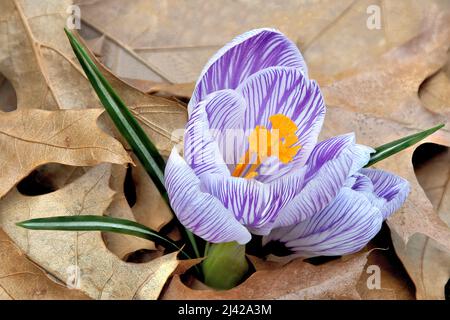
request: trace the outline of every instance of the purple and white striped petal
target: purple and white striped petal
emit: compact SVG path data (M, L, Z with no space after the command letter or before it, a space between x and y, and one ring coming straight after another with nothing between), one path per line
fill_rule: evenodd
M219 175L204 175L200 176L203 190L213 195L220 200L224 206L234 213L236 219L246 226L253 233L259 235L267 235L273 227L273 222L281 209L287 205L304 186L304 177L306 172L306 168L301 168L294 174L279 180L266 184L253 179L246 179L238 177L226 177Z
M180 221L184 226L200 237L211 242L216 243L236 241L242 245L250 241L251 237L250 233L243 225L239 223L231 212L223 206L221 202L213 196L202 191L200 180L174 148L167 163L165 171L165 183L172 208Z
M261 71L251 76L236 89L244 97L247 107L245 112L243 129L249 132L259 125L271 128L269 117L276 114L283 114L292 120L298 127L296 134L298 141L294 146L301 145L300 149L293 161L287 164L279 164L277 173L262 177L258 180L269 182L288 172L291 168L303 166L307 160L315 145L324 120L326 109L320 89L315 81L309 81L299 69L280 67L272 67Z
M383 221L383 217L378 208L374 207L364 195L356 191L349 188L343 188L339 193L332 203L319 213L294 226L277 229L272 232L264 241L266 243L272 240L278 240L285 243L286 247L294 252L293 257L335 256L348 254L356 252L362 249L379 231Z
M292 200L288 205L281 210L275 223L275 227L280 227L293 225L310 217L324 209L337 195L339 191L346 183L349 177L369 161L370 154L374 149L367 147L355 144L354 134L348 134L331 138L323 141L316 146L309 157L306 167L305 186Z
M189 118L184 137L184 157L186 161L198 176L204 173L219 174L229 176L230 174L229 170L225 163L216 141L213 137L210 128L207 116L206 109L215 107L215 105L219 102L215 95L211 95L208 99L200 102Z
M408 195L410 190L409 182L402 178L386 171L376 169L364 168L359 171L359 173L370 179L373 185L373 192L367 193L369 197L380 210L385 220L388 217L402 206ZM352 188L359 187L358 182Z
M246 107L244 98L234 90L227 89L215 92L207 96L205 100L209 101L206 105L205 109L212 135L217 143L221 154L226 164L233 164L238 163L241 155L239 151L245 148L246 138L243 128L243 120Z
M263 28L249 31L235 38L216 53L209 61L204 68L198 80L188 108L189 114L191 113L199 101L203 100L207 95L215 91L226 89L234 89L247 78L256 72L269 67L276 66L283 66L297 68L303 72L307 78L307 68L302 56L295 44L287 38L280 32L273 29Z

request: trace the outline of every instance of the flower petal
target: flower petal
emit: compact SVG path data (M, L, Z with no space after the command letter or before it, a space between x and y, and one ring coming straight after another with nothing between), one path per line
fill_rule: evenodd
M230 175L228 168L225 164L217 143L213 137L208 122L206 110L208 108L214 108L214 105L218 103L218 99L213 95L207 99L199 103L197 107L190 116L187 124L184 139L184 157L197 176L206 172L211 173L215 173L225 175Z
M243 119L246 106L243 97L234 90L227 90L219 91L212 93L205 98L209 102L205 105L205 109L212 135L218 144L219 149L226 164L234 164L238 162L241 155L239 151L243 149L245 144L246 138L243 128Z
M193 171L174 149L171 154L167 163L165 173L165 183L168 193L171 205L180 222L187 228L200 237L208 241L215 243L235 241L241 244L247 243L252 238L247 229L237 221L232 213L224 207L220 201L213 196L202 191L200 181Z
M385 219L402 206L408 195L410 190L409 182L402 178L386 171L375 169L365 168L358 171L363 175L370 179L373 185L373 193L378 199L382 199L384 201L377 201L376 204Z
M307 77L307 68L302 56L295 44L278 31L266 28L262 28L249 31L235 38L216 53L205 66L196 85L189 107L189 115L193 110L198 102L205 98L208 94L218 90L227 89L234 89L244 80L254 73L265 68L275 66L286 66L300 69Z
M366 164L367 164L370 158L370 154L375 151L374 149L366 146L355 144L355 137L354 133L350 133L333 137L320 142L315 146L308 159L307 165L311 168L310 169L307 176L312 176L330 159L336 158L339 155L344 151L348 152L352 157L353 161L351 173L352 174L359 170Z
M284 243L291 250L295 252L293 257L331 256L349 254L361 250L379 231L383 221L383 217L380 211L370 203L370 201L362 194L349 188L343 188L339 193L332 203L319 213L294 226L274 230L265 241L278 240Z
M307 162L306 167L305 186L286 207L281 210L275 223L275 227L287 226L295 224L323 210L337 195L340 189L344 186L351 175L369 161L370 154L374 150L368 147L355 144L354 134L347 134L328 139L321 142L314 148Z

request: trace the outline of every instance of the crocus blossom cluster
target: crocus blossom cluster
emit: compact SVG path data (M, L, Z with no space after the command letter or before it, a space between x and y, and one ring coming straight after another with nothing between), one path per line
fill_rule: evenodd
M326 109L318 84L309 78L306 64L296 45L278 31L264 28L250 31L237 37L215 54L202 71L188 108L189 116L184 139L184 158L175 148L171 153L165 170L165 181L172 208L183 225L205 240L215 243L236 241L241 244L249 242L252 234L265 236L264 241L281 241L298 256L341 255L359 251L380 229L383 221L401 206L410 191L407 181L390 173L373 169L362 169L368 162L373 149L356 143L354 133L335 137L316 143L324 120ZM240 132L229 141L230 132Z

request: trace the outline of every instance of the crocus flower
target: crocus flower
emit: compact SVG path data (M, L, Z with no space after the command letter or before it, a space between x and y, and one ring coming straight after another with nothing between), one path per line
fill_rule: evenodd
M383 220L400 207L408 194L408 182L384 171L361 169L368 162L373 149L356 143L354 134L342 135L317 143L326 110L322 95L316 82L308 78L308 69L296 45L278 31L270 29L256 29L239 36L217 52L207 64L201 74L188 107L189 116L184 139L184 159L175 148L170 155L166 168L165 182L171 204L180 222L198 236L213 243L230 242L247 243L253 234L266 236L266 241L279 240L299 254L309 256L343 254L358 250L377 233Z

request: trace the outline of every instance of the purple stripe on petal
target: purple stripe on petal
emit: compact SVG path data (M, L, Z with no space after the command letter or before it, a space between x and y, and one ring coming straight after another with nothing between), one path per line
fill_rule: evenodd
M328 139L323 141L316 146L311 153L306 165L305 186L286 207L281 210L275 223L277 227L293 225L311 216L324 209L338 193L341 188L348 183L348 178L361 168L362 165L367 162L373 149L368 147L355 144L354 134L347 134Z
M167 163L165 173L165 183L168 193L171 205L180 222L187 228L200 237L210 242L217 243L235 241L241 244L247 243L252 238L247 229L237 221L232 213L224 207L220 201L210 194L206 193L202 191L200 181L193 171L174 149L171 154Z
M275 227L290 226L306 219L316 214L325 208L337 195L349 176L352 165L352 159L347 153L343 153L340 157L328 161L318 170L313 178L309 178L304 187L279 213L275 223Z
M244 80L254 73L265 68L276 66L284 66L296 68L300 69L307 77L307 68L302 56L295 44L278 31L271 29L264 28L249 31L235 38L216 53L205 66L197 82L189 107L189 113L191 113L198 102L205 98L210 93L224 89L234 89Z
M363 174L357 173L352 176L355 178L354 181L350 186L353 190L363 192L368 192L372 193L374 189L372 181L366 176Z
M382 206L378 204L379 208L383 215L384 219L388 217L402 206L408 195L410 190L410 186L408 181L391 173L382 170L365 168L358 172L370 179L373 185L373 194L378 198L383 199Z
M325 255L332 256L349 254L361 250L379 231L382 225L383 217L380 211L371 204L364 195L349 188L342 188L339 194L332 203L319 213L300 223L294 226L277 229L272 232L264 241L277 240L281 241L290 249L295 252L292 257L300 256L305 257L321 256Z
M277 173L269 175L260 178L261 181L268 182L273 180L286 173L293 167L298 167L304 165L307 160L317 141L317 138L323 123L326 109L320 90L316 82L307 80L299 69L280 67L271 67L254 74L238 87L236 90L242 94L248 106L245 113L243 129L249 132L259 125L271 128L269 117L276 114L283 114L292 120L298 127L296 134L299 140L294 146L298 145L302 146L293 161L287 164L279 164L279 168Z
M228 168L225 164L217 143L213 137L209 125L207 117L206 109L215 107L213 105L218 102L213 95L210 98L199 103L199 104L189 118L184 137L184 157L186 161L194 171L198 175L205 173L215 173L225 175L230 175Z
M233 90L228 89L215 92L207 96L205 100L209 100L205 107L208 119L210 129L214 138L217 142L225 163L230 164L238 163L241 155L239 151L243 149L247 139L243 130L243 118L246 107L243 97Z
M254 234L263 235L268 234L273 226L273 222L280 211L284 207L288 204L304 185L305 168L300 170L294 175L280 179L273 183L265 184L253 179L246 179L238 177L225 177L221 175L214 175L206 174L199 177L202 182L202 189L218 198L225 207L235 214L236 219L250 229Z

